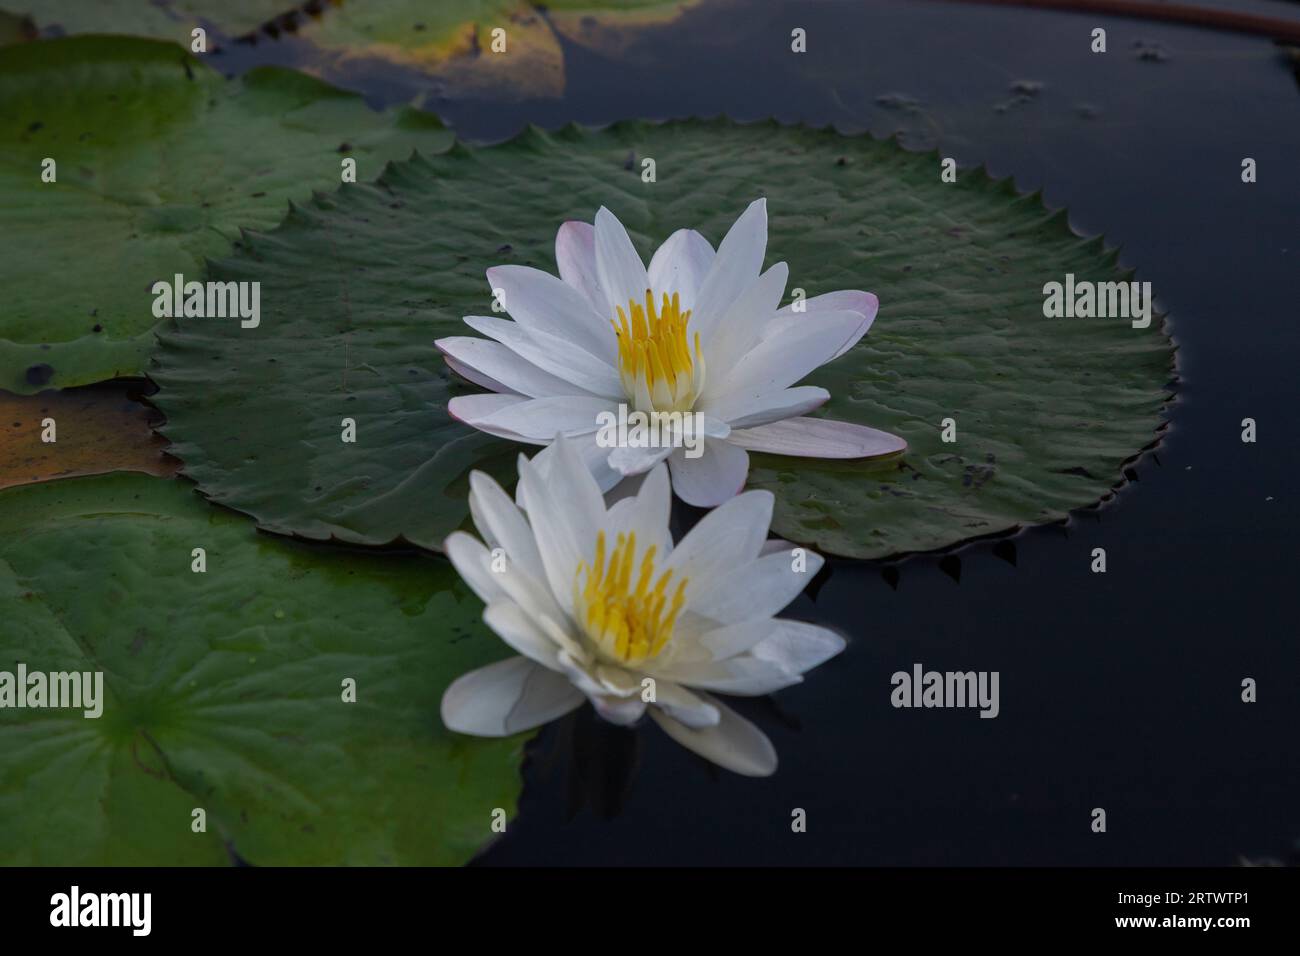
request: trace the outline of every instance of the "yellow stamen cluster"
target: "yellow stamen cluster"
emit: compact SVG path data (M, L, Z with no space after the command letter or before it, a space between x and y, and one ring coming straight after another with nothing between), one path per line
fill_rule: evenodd
M600 655L617 663L634 665L659 654L671 639L675 621L683 605L687 579L680 580L670 597L668 589L674 572L670 569L655 579L655 545L646 549L640 559L637 577L633 578L637 547L635 533L618 534L616 544L606 561L606 538L602 530L597 537L595 556L590 567L584 560L577 568L574 584L575 615Z
M691 315L690 309L682 313L678 293L665 294L657 311L652 290L646 289L644 305L630 299L627 310L617 306L618 323L610 321L618 337L619 371L626 394L638 411L686 411L691 409L702 388L704 369L699 333L688 339L687 325Z

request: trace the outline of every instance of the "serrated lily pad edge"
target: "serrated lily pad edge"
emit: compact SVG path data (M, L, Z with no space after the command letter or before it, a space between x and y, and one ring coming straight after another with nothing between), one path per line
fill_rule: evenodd
M1178 357L1179 347L1167 312L1153 309L1153 317L1159 320L1158 330L1170 344L1169 378L1163 387L1166 393L1156 417L1151 440L1117 465L1117 479L1094 502L1054 512L1042 520L1028 524L1017 520L999 528L967 537L940 548L904 551L882 557L864 558L818 547L818 541L784 529L779 515L774 516L771 533L797 544L816 548L828 556L865 565L893 564L915 557L950 554L967 547L1014 536L1031 528L1067 524L1075 513L1094 511L1111 502L1130 481L1125 472L1160 446L1170 425L1169 409L1177 400L1181 380ZM441 156L454 156L458 151L526 145L539 136L562 139L607 131L619 133L678 124L697 124L701 126L766 128L829 135L846 142L866 140L880 144L890 143L912 157L942 159L941 149L909 150L898 132L880 138L868 130L846 134L831 124L783 123L774 118L742 121L721 113L705 117L693 115L649 120L624 120L589 126L572 121L550 130L531 122L509 139L481 143L458 135ZM209 494L191 473L182 456L177 456L183 463L177 475L194 483L199 494L211 502L253 518L260 530L301 541L380 549L414 549L442 554L440 545L414 542L402 535L377 544L360 536L334 534L314 535L274 526L249 510L242 509ZM1118 268L1123 246L1108 246L1104 233L1086 235L1072 226L1066 206L1050 207L1044 199L1045 187L1023 191L1016 185L1013 173L999 179L991 174L986 163L961 168L962 173L979 177L1014 198L1034 201L1074 237L1096 243ZM369 185L382 186L400 163L391 159ZM175 319L164 319L152 331L156 338L176 328ZM751 452L754 463L798 460ZM154 430L165 438L168 424L164 411L151 403L161 418ZM1137 274L1136 266L1119 270L1125 281L1132 281ZM285 219L270 232L278 231L298 207L290 199ZM411 157L399 162L427 161L419 150L413 150ZM337 195L344 189L340 184L332 194L313 190L313 197ZM154 354L144 371L161 366ZM247 230L253 238L270 234ZM205 264L205 278L212 263L210 259Z

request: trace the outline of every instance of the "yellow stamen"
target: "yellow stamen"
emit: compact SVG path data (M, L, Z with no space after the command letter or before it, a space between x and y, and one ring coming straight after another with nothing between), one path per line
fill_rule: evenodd
M636 408L642 411L686 411L691 409L702 388L704 367L698 332L689 338L687 327L691 314L691 310L681 311L679 294L664 294L657 309L652 290L646 289L644 304L630 299L627 308L616 307L618 322L611 322L618 339L619 371L626 394Z
M656 656L666 647L672 636L675 621L684 604L687 579L681 579L669 599L667 594L674 572L668 569L656 578L656 546L647 547L640 557L637 574L632 577L637 555L636 533L619 534L607 560L605 535L602 530L597 537L595 555L591 565L581 561L576 571L574 582L575 616L600 655L616 663L634 665Z

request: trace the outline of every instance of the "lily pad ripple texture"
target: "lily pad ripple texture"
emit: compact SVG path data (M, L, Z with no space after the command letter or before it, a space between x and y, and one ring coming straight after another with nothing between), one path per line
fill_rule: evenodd
M446 414L447 399L465 386L446 370L432 344L438 337L466 333L463 315L492 314L486 267L515 262L554 272L554 232L565 219L590 220L602 204L618 214L644 258L678 227L697 228L715 244L747 202L766 195L770 222L767 262L788 261L791 285L808 295L856 287L879 295L880 313L864 341L808 379L834 396L818 413L904 436L910 449L897 458L856 463L754 455L748 484L776 493L774 532L833 554L870 559L945 548L969 539L1060 519L1113 493L1125 464L1156 440L1171 389L1174 350L1161 316L1139 329L1124 318L1047 318L1043 309L1046 282L1133 280L1101 238L1080 237L1065 214L978 169L961 170L955 183L941 182L939 156L906 152L893 142L770 123L745 125L719 120L618 124L602 130L527 131L504 145L465 146L391 165L376 182L317 196L269 233L250 235L233 256L213 266L213 278L262 281L264 321L252 331L227 321L182 319L162 334L154 369L168 437L205 495L253 515L271 531L375 545L403 539L432 548L464 520L465 472L479 466L507 476L513 447L469 432ZM341 442L342 418L356 421L356 442ZM656 182L642 181L643 158L656 160ZM944 419L953 419L956 441L943 442Z

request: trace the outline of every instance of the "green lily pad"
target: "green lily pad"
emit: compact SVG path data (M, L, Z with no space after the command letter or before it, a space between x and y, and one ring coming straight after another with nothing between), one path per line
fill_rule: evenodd
M67 35L96 33L134 35L190 43L192 29L196 27L214 28L229 36L245 35L282 13L293 4L284 0L223 0L219 4L208 0L0 0L2 12L28 16L40 30L60 32Z
M95 720L69 709L0 709L0 865L221 865L236 857L261 865L462 863L490 838L494 808L513 813L518 793L522 738L491 740L453 735L437 716L442 691L454 677L509 653L479 622L481 606L440 558L331 552L259 534L245 517L208 507L185 482L122 474L59 481L0 492L0 672L102 671L103 714ZM192 572L192 548L206 549L206 572ZM343 679L356 680L356 702L343 702ZM192 831L195 808L206 812L206 832Z
M227 254L241 227L266 228L281 220L288 200L340 183L343 158L356 159L358 179L373 177L389 158L408 156L414 147L433 154L450 146L451 136L433 116L409 109L384 114L371 111L361 99L298 73L261 67L231 81L171 43L117 37L77 37L0 47L0 281L5 291L5 307L0 313L0 388L26 393L139 373L154 339L153 283L179 274L200 279L206 257ZM43 159L55 159L57 182L42 182Z
M942 548L969 538L1062 517L1107 495L1120 479L1122 465L1155 439L1168 393L1173 348L1158 319L1142 330L1121 319L1044 318L1042 285L1072 273L1080 280L1125 280L1114 251L1070 231L1065 215L978 170L963 170L954 184L940 182L938 156L907 153L893 143L799 128L695 121L653 125L627 122L601 131L528 132L501 146L452 150L394 165L372 186L350 186L314 201L213 269L215 277L261 279L265 318L257 330L187 318L159 337L156 402L170 419L164 431L206 495L252 514L273 530L380 545L397 536L431 546L464 519L460 469L497 453L489 438L468 450L464 431L446 419L446 398L455 387L431 345L437 337L466 333L462 315L491 313L486 267L511 261L554 271L554 232L564 219L590 219L602 203L621 217L643 257L678 227L696 227L716 243L749 201L765 194L770 218L768 260L790 262L790 284L812 296L840 289L867 289L879 295L881 310L869 335L855 348L808 378L834 395L821 414L895 432L911 445L901 458L865 463L753 456L749 483L777 494L775 533L832 553L867 558ZM342 416L357 420L357 443L339 441ZM655 158L658 182L642 183L640 157ZM944 418L956 419L956 443L940 440ZM345 341L350 349L349 386L342 386Z

